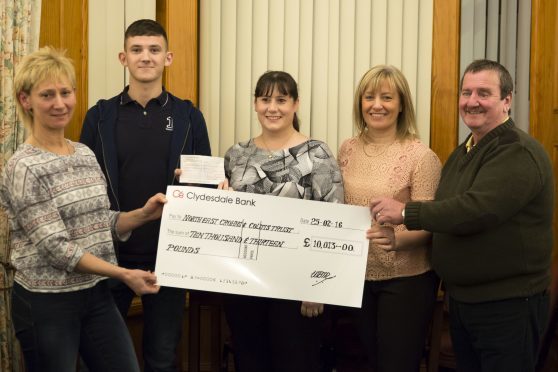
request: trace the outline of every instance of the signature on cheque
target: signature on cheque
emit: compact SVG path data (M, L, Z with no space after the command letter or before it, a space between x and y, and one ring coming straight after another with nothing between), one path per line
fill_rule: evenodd
M316 279L317 281L311 286L315 286L320 284L328 280L332 279L336 277L336 275L332 275L330 272L315 270L315 272L314 270L310 276L310 277Z

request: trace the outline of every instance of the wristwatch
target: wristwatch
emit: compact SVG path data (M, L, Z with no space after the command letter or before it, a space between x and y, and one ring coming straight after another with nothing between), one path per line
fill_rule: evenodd
M401 212L401 215L404 220L405 218L405 207L404 207Z

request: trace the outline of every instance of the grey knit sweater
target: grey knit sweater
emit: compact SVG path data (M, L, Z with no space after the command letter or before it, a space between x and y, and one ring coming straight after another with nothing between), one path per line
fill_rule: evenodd
M7 213L10 228L11 262L16 269L15 281L30 291L41 292L67 292L91 287L104 278L94 275L75 272L74 268L84 253L88 252L100 258L115 264L116 262L111 231L114 231L118 213L109 210L105 179L93 153L84 145L72 142L75 149L75 154L65 156L57 155L26 144L22 145L8 161L3 171L0 186L0 204Z

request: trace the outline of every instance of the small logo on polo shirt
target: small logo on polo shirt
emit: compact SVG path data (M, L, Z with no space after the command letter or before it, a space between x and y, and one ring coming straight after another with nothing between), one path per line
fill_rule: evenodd
M165 128L166 131L173 131L173 118L170 116L166 118L167 122L167 124Z

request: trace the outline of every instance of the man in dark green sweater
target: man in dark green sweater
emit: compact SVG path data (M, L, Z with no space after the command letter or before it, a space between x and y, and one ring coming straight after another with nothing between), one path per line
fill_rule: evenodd
M444 166L435 201L401 203L392 199L383 198L372 201L371 212L378 223L404 224L411 230L427 230L433 233L432 259L434 268L446 284L450 297L450 328L459 371L533 371L541 338L546 326L548 317L551 252L553 243L552 228L553 206L553 174L551 162L543 147L534 139L516 127L508 115L512 99L513 81L508 71L500 63L479 59L468 66L461 81L459 103L460 115L472 133L451 155Z

